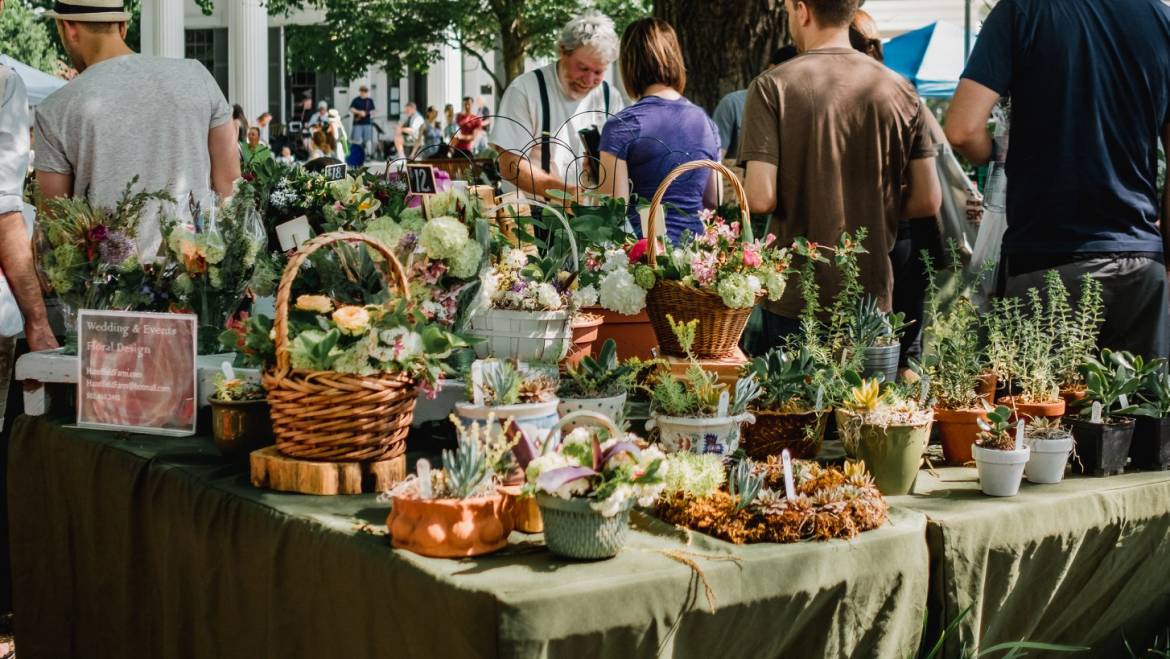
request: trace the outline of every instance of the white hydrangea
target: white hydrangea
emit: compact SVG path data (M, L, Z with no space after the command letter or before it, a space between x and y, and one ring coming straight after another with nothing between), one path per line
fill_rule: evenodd
M505 253L504 258L504 263L515 269L519 269L525 267L528 261L528 256L523 250L514 248L508 248Z
M606 250L605 260L602 266L602 270L606 272L611 272L628 269L629 261L628 256L624 250L618 249Z
M600 283L599 299L602 306L607 309L626 315L634 315L639 313L644 309L646 300L646 291L637 285L633 277L628 270L621 269L609 273L603 277Z
M616 487L609 496L602 500L595 500L590 502L590 507L595 511L606 517L612 517L616 515L626 508L630 499L634 497L635 494L633 486L623 484Z
M769 300L774 302L779 301L785 292L786 284L786 280L780 273L773 271L769 271L765 276L764 284L767 290L767 296Z
M540 307L550 311L560 309L563 305L563 301L559 293L553 285L549 283L542 283L537 288L536 297Z
M598 293L596 288L592 284L578 289L573 294L573 298L575 306L579 307L588 307L596 305L598 301Z
M380 337L382 342L393 349L396 361L408 361L424 352L424 346L422 336L418 333L403 327L395 327L381 332Z
M761 289L762 283L759 277L755 275L747 275L748 290L755 296Z

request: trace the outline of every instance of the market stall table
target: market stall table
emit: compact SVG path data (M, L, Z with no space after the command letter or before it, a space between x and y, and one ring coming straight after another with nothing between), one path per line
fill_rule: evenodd
M890 524L850 541L737 547L692 533L689 546L680 532L643 516L628 546L612 561L574 563L552 557L535 536L516 535L505 553L468 560L430 559L391 549L384 534L387 506L373 496L317 497L260 491L250 486L244 463L226 464L207 438L166 438L74 429L48 417L19 417L10 443L10 499L15 598L22 657L128 657L621 656L733 657L786 656L906 657L917 649L926 605L928 569L923 515L893 510ZM716 612L710 613L706 585Z
M1137 646L1170 628L1170 472L1135 473L1105 478L1069 477L1057 485L1035 485L1025 482L1016 497L996 498L981 494L975 468L950 467L937 470L937 476L921 471L913 494L890 498L891 505L927 514L931 562L931 637L973 605L948 639L945 656L952 657L1004 642L1023 640L1089 646L1093 651L1074 656L1126 657L1122 634Z

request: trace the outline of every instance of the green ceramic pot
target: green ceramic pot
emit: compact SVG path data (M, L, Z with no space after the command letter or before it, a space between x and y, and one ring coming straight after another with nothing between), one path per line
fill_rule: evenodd
M545 541L550 551L561 556L578 559L603 559L615 556L625 544L629 526L630 504L614 516L607 518L591 508L589 499L581 498L566 499L538 492L536 498L544 524Z
M922 457L930 437L931 421L918 425L897 425L881 426L862 424L849 413L838 410L838 419L845 422L840 431L851 435L848 442L843 436L843 443L852 445L858 459L862 460L882 494L888 496L904 495L911 491L922 463Z

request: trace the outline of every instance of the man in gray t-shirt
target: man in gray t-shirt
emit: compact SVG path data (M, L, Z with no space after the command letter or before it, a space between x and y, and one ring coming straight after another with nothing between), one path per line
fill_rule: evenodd
M136 191L165 190L182 203L191 193L203 198L211 189L222 197L230 195L233 183L240 176L240 160L230 108L213 78L198 61L139 56L125 45L126 22L109 22L108 14L67 14L68 21L49 11L56 19L62 42L80 75L37 107L35 126L37 180L44 197L84 196L97 206L112 207L132 178L139 176ZM140 219L138 244L140 254L148 260L158 253L161 242L158 212L153 210Z

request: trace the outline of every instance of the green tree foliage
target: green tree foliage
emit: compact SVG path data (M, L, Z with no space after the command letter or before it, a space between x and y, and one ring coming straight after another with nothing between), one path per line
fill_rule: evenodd
M60 54L56 46L56 37L51 25L37 15L25 0L7 0L0 16L0 52L35 68L51 74L58 74Z

